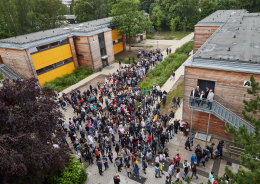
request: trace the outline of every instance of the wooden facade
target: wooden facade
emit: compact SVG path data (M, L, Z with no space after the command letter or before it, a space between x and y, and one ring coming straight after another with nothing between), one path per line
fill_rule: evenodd
M194 37L194 48L193 52L195 53L210 37L220 26L195 26Z
M206 69L189 67L185 66L185 86L183 119L190 124L191 120L191 110L188 105L189 105L189 98L192 88L195 88L198 84L199 80L215 81L215 87L214 94L219 96L242 111L244 107L243 100L249 100L251 96L247 94L248 87L244 87L244 81L249 80L252 74L225 71ZM233 137L225 132L226 128L224 122L213 115L211 115L210 122L210 126L209 133L217 135L228 138ZM193 124L193 129L204 132L207 132L207 127L209 114L207 113L196 111L194 109ZM256 80L260 82L260 75L255 75ZM200 90L205 90L204 88Z

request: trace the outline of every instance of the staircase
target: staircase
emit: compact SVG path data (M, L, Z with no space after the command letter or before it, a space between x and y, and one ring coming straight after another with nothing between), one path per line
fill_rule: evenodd
M198 98L192 99L194 98L190 97L190 101L189 105L190 109L195 109L193 110L204 112L213 114L217 117L223 121L231 124L236 128L237 128L245 124L248 130L248 131L253 132L255 131L253 126L243 119L242 112L234 106L223 99L222 98L215 95L214 99L216 99L212 102L212 106L211 111L207 106L207 101L205 100L200 101L200 99ZM194 102L192 106L191 103L191 102ZM198 107L198 102L200 102L199 105Z

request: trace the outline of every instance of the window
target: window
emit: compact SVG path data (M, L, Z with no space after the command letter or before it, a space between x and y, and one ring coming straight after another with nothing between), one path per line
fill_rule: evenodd
M55 42L50 44L51 47L58 46L59 44L59 42Z
M122 37L121 39L120 39L113 41L113 45L114 45L123 41Z
M106 54L106 49L105 48L101 48L100 50L101 56L107 55Z
M69 64L67 63L73 62L73 58L69 58L69 59L64 60L64 64Z
M100 48L105 48L105 42L104 37L104 33L100 33L99 35L98 33L98 36Z
M65 39L60 41L60 45L64 44L68 44L69 43L68 40L69 39Z
M84 55L80 54L77 54L77 57L81 57L84 58Z
M73 39L76 40L80 40L80 37L74 36Z
M50 65L46 67L45 66L45 71L49 71L55 68L55 64L51 65Z
M39 75L45 72L44 68L37 70L36 71L37 75Z
M42 45L44 46L40 46L39 49L39 50L43 50L49 48L49 45Z
M62 61L55 64L56 67L60 67L60 66L64 65L64 61Z

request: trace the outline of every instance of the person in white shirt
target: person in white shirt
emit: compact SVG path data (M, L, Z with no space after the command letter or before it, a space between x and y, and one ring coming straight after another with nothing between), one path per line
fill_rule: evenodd
M186 159L183 164L184 172L184 176L186 176L182 178L185 180L188 176L188 173L191 168L191 166L187 161Z
M174 182L179 182L180 180L180 169L178 168L176 172L177 172L176 177L177 180Z
M210 111L212 107L212 103L214 98L214 94L212 89L211 89L207 97L208 102L208 106L207 106L209 109Z
M170 181L171 179L174 174L174 165L172 162L169 166L168 171Z

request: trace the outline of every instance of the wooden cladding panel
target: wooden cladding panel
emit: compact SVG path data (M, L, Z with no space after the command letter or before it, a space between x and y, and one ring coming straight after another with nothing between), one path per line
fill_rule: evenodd
M196 26L195 29L194 46L194 54L208 39L219 27L220 26Z
M108 63L110 64L114 62L115 58L114 57L114 50L112 38L112 31L108 31L104 33L104 36L106 48L107 55L109 55L108 59Z
M98 71L100 67L101 69L103 66L101 58L100 47L98 37L98 35L94 35L94 36L89 37L91 48L92 58L94 63L93 66L94 64L93 68L94 66L94 71Z

